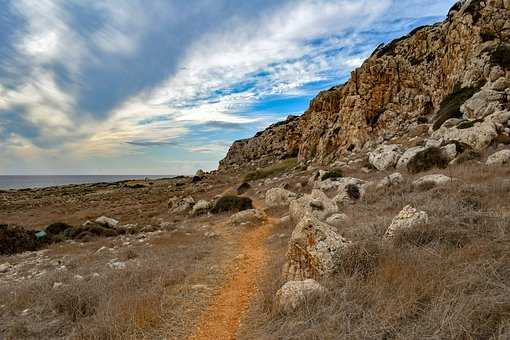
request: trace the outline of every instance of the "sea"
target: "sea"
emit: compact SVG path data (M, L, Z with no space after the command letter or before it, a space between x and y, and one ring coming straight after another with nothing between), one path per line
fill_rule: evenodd
M15 175L10 176L4 175L0 175L0 190L15 189L39 188L61 186L75 184L84 184L101 183L105 182L110 183L128 180L138 180L146 178L146 177L152 180L175 177L170 175L166 176L136 175L32 175L34 176L26 175L19 176Z

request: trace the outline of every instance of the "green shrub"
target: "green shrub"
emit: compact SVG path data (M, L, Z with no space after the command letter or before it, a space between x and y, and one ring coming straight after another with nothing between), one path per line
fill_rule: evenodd
M440 103L440 107L436 115L436 120L434 121L433 128L435 130L439 129L443 123L449 119L454 118L461 118L462 114L460 108L466 101L479 91L479 88L473 87L461 88L456 86L453 93L449 95Z
M449 163L447 156L443 153L441 149L436 147L430 147L416 154L409 162L407 166L407 169L410 173L415 174L421 172L430 170L437 167L443 169L447 167Z
M22 252L27 251L33 251L38 249L41 244L36 238L34 231L27 230L21 227L16 226L12 226L2 225L0 228L0 255L11 255Z
M216 213L215 214L223 212L234 211L238 212L239 211L251 209L253 208L252 201L250 198L231 195L227 195L229 196L224 196L219 199L212 210L212 213Z
M63 233L68 229L72 229L73 227L65 223L58 222L48 225L45 229L46 233L47 233L50 235L57 235Z
M284 160L264 168L258 169L254 171L247 173L244 178L245 182L253 181L265 178L272 176L276 176L281 174L297 165L297 158L290 158L285 160Z
M334 180L338 178L342 178L343 177L343 173L342 170L338 169L334 169L325 173L321 178L322 181L329 179L333 179Z

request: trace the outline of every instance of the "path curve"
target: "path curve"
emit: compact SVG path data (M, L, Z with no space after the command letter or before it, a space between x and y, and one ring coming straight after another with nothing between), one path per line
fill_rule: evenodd
M189 339L191 340L214 339L235 339L241 321L249 306L251 299L257 291L257 281L267 264L269 259L265 244L265 241L270 234L276 222L275 219L269 218L266 223L258 227L254 227L241 235L239 251L241 256L231 267L227 272L227 280L213 300L211 305L205 310L200 319L197 327Z

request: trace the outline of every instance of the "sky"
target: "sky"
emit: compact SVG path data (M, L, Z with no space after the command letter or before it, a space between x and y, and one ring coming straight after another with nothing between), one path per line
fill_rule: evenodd
M129 175L137 174L166 175L191 174L199 168L214 170L234 140L251 137L258 131L292 114L302 114L318 91L346 81L351 71L360 65L380 43L386 43L409 32L413 28L443 20L455 0L150 0L0 0L0 175L106 174Z

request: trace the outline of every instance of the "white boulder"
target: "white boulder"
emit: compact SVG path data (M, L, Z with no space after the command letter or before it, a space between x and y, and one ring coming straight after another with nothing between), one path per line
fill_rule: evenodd
M334 201L328 198L326 194L320 190L315 189L309 194L290 202L289 212L291 219L294 223L298 223L305 215L310 214L322 220L324 220L334 213L338 212L338 207Z
M205 214L210 211L213 207L213 203L205 200L199 200L195 205L194 203L191 214L196 216L198 215Z
M426 187L432 187L444 185L449 183L453 181L454 180L450 177L440 174L432 174L434 175L429 175L419 178L421 179L416 180L412 183L413 187L421 188Z
M116 220L115 219L104 216L103 216L96 218L95 222L101 225L112 228L113 228L120 223Z
M306 215L297 225L292 234L289 243L286 257L287 261L284 268L284 277L288 280L303 280L309 278L316 278L320 276L334 272L337 267L343 251L351 244L337 233L333 227L311 215Z
M378 182L377 187L378 189L386 187L396 186L404 182L404 178L403 177L400 173L397 172L385 177L381 180Z
M271 208L278 207L288 207L291 201L296 199L298 195L295 193L282 188L272 188L266 192L265 201L266 206Z
M277 291L276 296L276 304L280 310L288 312L294 310L307 300L323 293L325 290L318 282L312 279L308 279L303 281L290 281L286 283Z
M401 147L398 145L383 145L370 152L369 153L369 163L377 169L382 171L396 166L399 159L402 153Z
M251 209L245 210L239 212L235 214L230 217L228 223L232 225L257 225L267 219L267 215L262 211L255 209Z
M345 226L346 223L348 223L349 219L347 215L343 213L336 213L327 218L326 223L337 228L341 228L341 227Z
M503 150L495 153L488 157L487 162L486 160L486 165L491 166L498 166L506 164L510 164L510 150Z
M423 211L419 211L410 205L408 205L393 219L391 225L387 229L383 239L387 240L392 239L398 231L404 230L411 229L424 224L428 223L428 214Z

